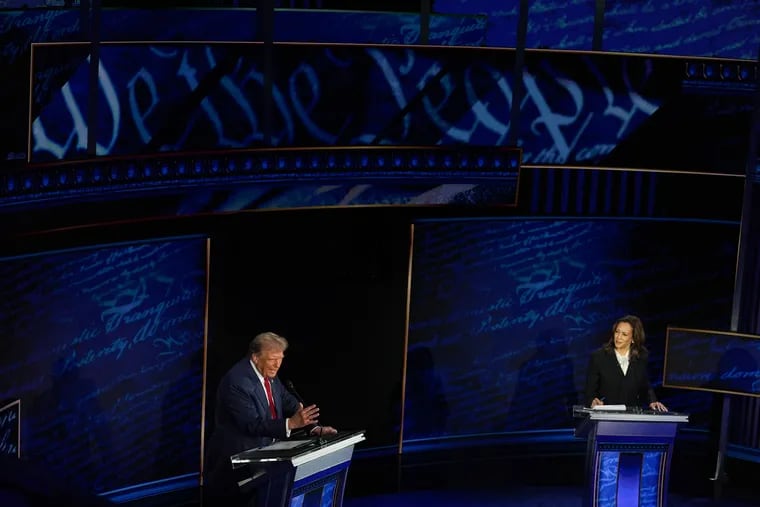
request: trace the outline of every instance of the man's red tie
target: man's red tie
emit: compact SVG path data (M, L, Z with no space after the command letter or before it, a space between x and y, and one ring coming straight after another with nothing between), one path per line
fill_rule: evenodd
M271 415L272 419L276 419L277 415L276 408L274 402L269 378L265 376L265 387Z

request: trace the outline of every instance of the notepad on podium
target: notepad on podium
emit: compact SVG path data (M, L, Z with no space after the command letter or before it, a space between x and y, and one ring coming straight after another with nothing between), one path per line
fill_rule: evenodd
M597 405L591 408L596 411L626 411L627 409L626 405L620 404L611 404L609 405Z

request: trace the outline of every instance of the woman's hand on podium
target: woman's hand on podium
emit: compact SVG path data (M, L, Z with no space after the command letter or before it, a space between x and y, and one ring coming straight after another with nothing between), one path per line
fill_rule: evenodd
M666 406L660 402L656 401L649 404L649 408L654 411L661 412L668 412L668 410Z

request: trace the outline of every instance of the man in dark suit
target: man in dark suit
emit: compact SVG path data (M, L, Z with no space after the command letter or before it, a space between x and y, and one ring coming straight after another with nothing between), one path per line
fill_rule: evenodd
M645 346L645 335L642 322L637 316L628 315L617 320L612 326L612 336L606 344L592 354L588 369L584 404L593 407L606 404L623 404L634 408L648 405L651 410L668 411L664 404L658 401L649 381L648 374L648 352Z
M224 499L233 504L245 504L245 499L241 497L231 466L231 456L247 450L271 444L274 440L289 438L292 432L307 427L311 433L326 435L337 433L333 427L318 427L319 409L314 405L304 407L293 394L289 392L277 377L288 343L286 339L272 332L265 332L256 336L250 343L247 356L240 360L224 375L217 389L215 412L215 427L207 447L207 458L204 473L204 494L207 498Z

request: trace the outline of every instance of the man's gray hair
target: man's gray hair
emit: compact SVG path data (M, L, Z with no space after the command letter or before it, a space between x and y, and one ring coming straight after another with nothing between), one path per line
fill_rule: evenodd
M249 355L258 354L265 348L274 348L284 352L288 347L288 341L283 337L273 332L264 332L255 336L249 345Z

